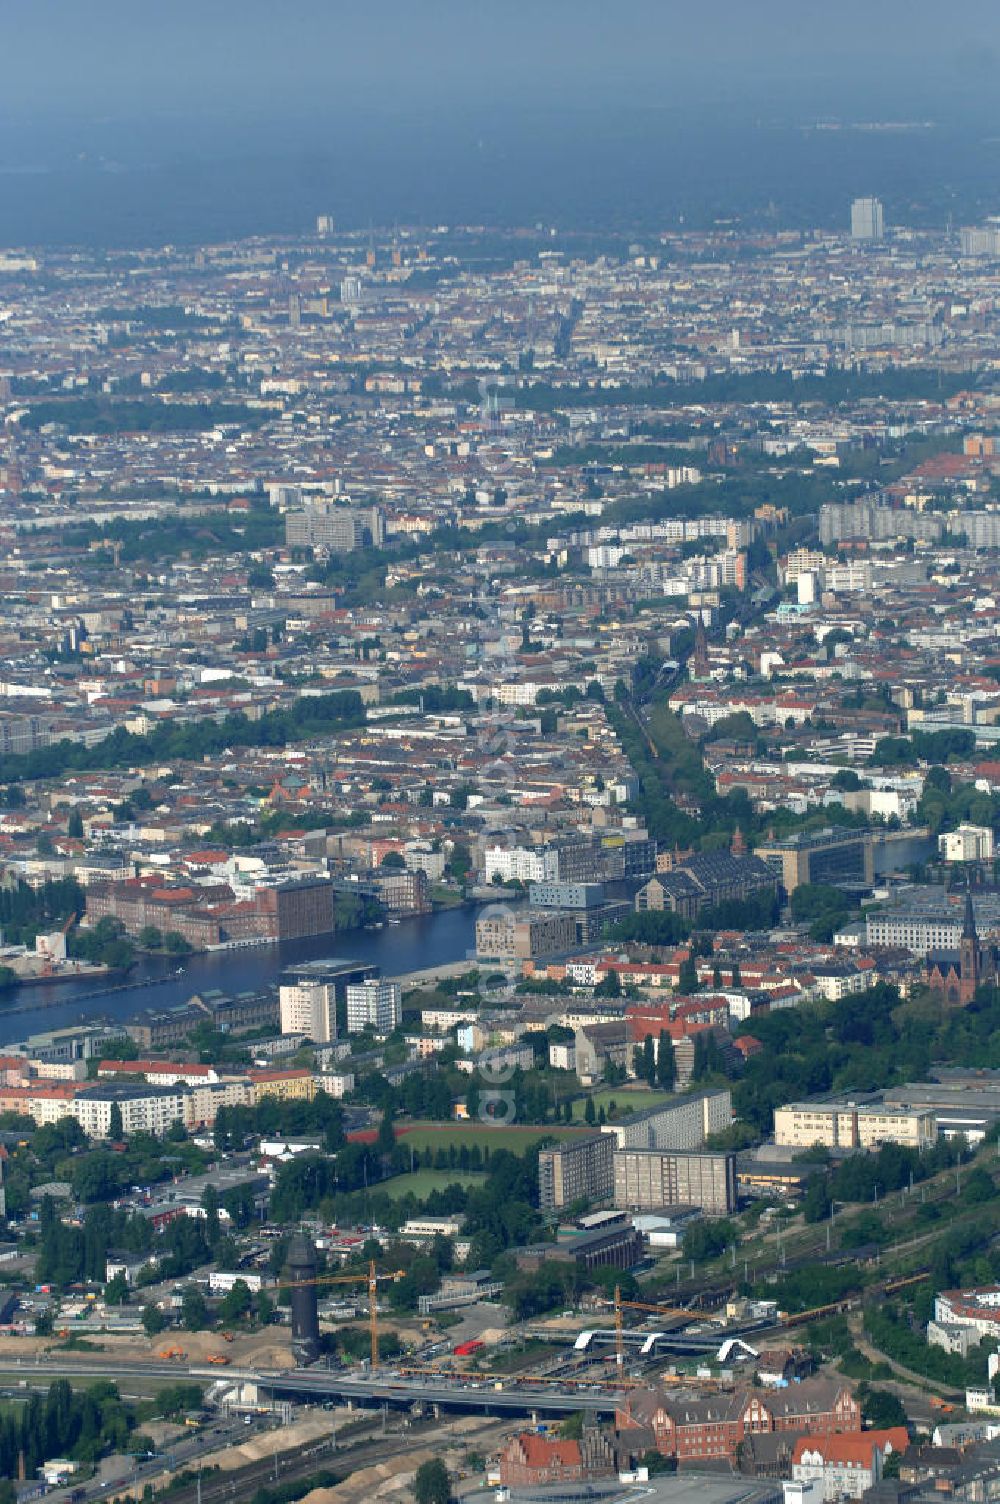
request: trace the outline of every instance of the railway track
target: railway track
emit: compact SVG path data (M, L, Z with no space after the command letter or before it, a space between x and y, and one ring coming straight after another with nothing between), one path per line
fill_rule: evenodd
M260 1487L306 1478L321 1471L332 1470L345 1478L368 1465L402 1455L421 1445L421 1427L414 1426L404 1435L381 1436L346 1448L339 1448L334 1438L312 1444L304 1451L290 1455L265 1458L234 1471L203 1473L200 1486L196 1477L181 1488L173 1488L169 1494L170 1504L236 1504L247 1499ZM436 1427L428 1425L426 1429L428 1439L435 1434Z

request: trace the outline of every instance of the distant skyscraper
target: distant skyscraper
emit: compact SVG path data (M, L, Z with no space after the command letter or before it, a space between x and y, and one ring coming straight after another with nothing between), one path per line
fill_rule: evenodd
M867 241L882 241L884 230L884 215L881 201L873 197L854 199L851 206L851 235L854 240Z
M321 214L316 216L316 231L318 235L323 236L331 234L334 229L334 220L332 216L328 214Z

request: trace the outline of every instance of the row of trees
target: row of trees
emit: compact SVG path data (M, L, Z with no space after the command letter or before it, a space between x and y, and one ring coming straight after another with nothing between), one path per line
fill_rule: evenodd
M365 710L360 695L354 691L341 691L324 695L300 697L285 709L269 711L254 721L241 712L232 713L219 722L207 717L178 724L164 721L146 735L135 735L120 728L94 746L64 740L27 754L12 754L0 759L0 782L57 777L70 770L104 769L155 762L200 761L234 747L278 747L304 739L365 724Z
M101 397L35 402L20 420L24 427L36 430L48 424L59 424L72 432L93 434L199 432L224 424L244 428L259 427L268 417L268 411L230 402L167 403L158 401L116 401Z
M848 371L831 366L822 374L798 378L789 371L717 374L700 381L679 381L662 374L644 387L625 386L605 389L582 382L577 386L527 382L514 393L517 407L537 411L554 411L574 408L631 404L647 408L673 408L689 403L779 401L797 404L816 400L831 405L866 397L930 397L940 401L942 374L929 367L915 367L875 373ZM960 376L943 377L946 394L961 390Z
M257 1106L222 1106L218 1110L214 1126L215 1143L221 1150L229 1152L243 1148L248 1140L258 1137L321 1135L327 1152L334 1153L346 1143L343 1122L343 1110L339 1102L321 1089L312 1100L298 1099L283 1101L273 1096L266 1096Z
M102 1381L75 1392L67 1379L57 1379L50 1386L46 1397L33 1393L24 1406L7 1408L0 1417L0 1477L11 1481L22 1475L32 1479L43 1462L55 1456L91 1463L112 1451L126 1452L136 1423L135 1409L122 1400L116 1385Z
M62 1288L80 1282L105 1283L107 1250L114 1246L141 1255L147 1253L156 1257L158 1278L180 1278L209 1261L213 1253L206 1234L204 1218L179 1217L169 1223L154 1245L147 1219L112 1209L107 1203L89 1207L81 1227L62 1222L53 1198L45 1197L40 1210L39 1247L36 1270L38 1281Z
M641 1046L636 1048L634 1066L637 1075L646 1081L649 1086L672 1091L676 1078L676 1065L672 1041L666 1030L661 1029L655 1044L652 1035L647 1035Z
M79 883L73 877L55 880L48 880L36 888L20 881L0 887L0 927L6 942L33 944L36 935L61 924L72 915L82 915L85 905L85 896Z

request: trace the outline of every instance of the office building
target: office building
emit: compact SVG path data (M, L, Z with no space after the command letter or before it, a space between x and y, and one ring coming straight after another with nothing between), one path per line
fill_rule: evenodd
M794 1103L774 1109L774 1135L777 1146L793 1148L808 1148L815 1145L852 1150L876 1149L888 1143L921 1150L933 1144L938 1136L934 1111L928 1107L903 1107L878 1100L865 1103L840 1099L824 1102Z
M431 912L429 881L426 873L420 868L413 870L380 869L373 880L379 899L390 913L411 915Z
M873 197L866 197L853 200L851 207L851 238L856 241L877 242L883 240L884 230L884 213L881 201Z
M965 919L965 895L936 888L907 890L895 901L878 910L870 909L865 913L865 937L868 947L904 948L919 956L959 950ZM973 901L973 921L978 932L992 945L1000 935L1000 898L989 890L976 890Z
M369 979L363 982L348 985L346 989L347 1019L347 1030L350 1035L371 1028L376 1034L385 1035L398 1028L402 1021L401 990L399 983L380 979Z
M281 985L279 991L281 1034L303 1035L314 1043L323 1044L335 1041L337 1037L336 1008L336 991L332 984L308 981Z
M861 1423L860 1406L846 1383L840 1378L808 1378L784 1388L768 1391L756 1388L704 1395L666 1394L660 1389L634 1388L615 1415L619 1433L640 1426L640 1436L651 1431L657 1451L680 1464L678 1479L700 1466L703 1475L686 1483L684 1493L696 1488L703 1495L710 1483L705 1465L709 1459L725 1459L733 1467L744 1446L769 1433L796 1433L788 1438L789 1459L796 1435L858 1431ZM742 1504L771 1504L767 1497L759 1502L756 1490L768 1487L775 1489L776 1503L782 1499L781 1483L770 1477L765 1481L739 1479ZM719 1475L716 1467L711 1473L711 1497L716 1500L715 1485ZM770 1457L778 1454L769 1448Z
M321 497L310 499L301 511L287 512L285 518L286 542L289 546L320 548L334 553L351 552L365 548L381 548L385 537L383 514L378 507L363 509L353 508L335 499Z
M543 1210L558 1210L578 1200L601 1201L611 1197L614 1187L613 1155L615 1146L614 1139L601 1132L587 1137L571 1140L540 1150L538 1164L540 1205Z
M951 1067L939 1066L932 1071L932 1079L921 1082L910 1082L887 1090L881 1095L886 1103L913 1109L927 1108L933 1112L938 1136L944 1138L962 1137L972 1146L979 1145L1000 1117L1000 1071L983 1067Z
M964 227L960 230L960 249L962 256L976 258L1000 258L1000 228L994 220L982 226Z
M735 1156L731 1153L626 1148L614 1150L614 1205L629 1210L653 1210L670 1205L692 1205L714 1215L725 1215L735 1210L737 1203Z
M479 958L503 961L526 960L568 952L577 945L577 924L574 914L547 910L530 910L525 914L499 908L487 911L476 921L476 951Z
M668 871L653 876L636 892L635 907L638 912L673 912L686 919L694 919L704 909L728 902L742 902L757 894L774 894L778 883L773 869L758 856L720 851L695 853Z
M571 1230L561 1231L556 1242L528 1246L514 1251L518 1268L535 1272L545 1263L558 1262L574 1264L582 1275L597 1268L610 1267L626 1270L632 1269L641 1262L643 1255L643 1239L627 1217L623 1217L591 1230Z
M532 882L529 887L529 903L534 908L584 910L602 907L605 902L605 884L598 882L567 882L549 881L545 882Z
M483 872L487 881L491 882L498 878L503 883L514 881L536 885L551 885L558 881L558 858L554 847L530 848L522 846L507 847L495 845L485 848L483 862Z
M757 848L757 856L776 873L785 892L791 895L799 885L819 884L835 886L842 883L871 886L874 880L874 856L871 832L867 830L854 830L843 827L833 827L810 833L798 833L784 840L765 842Z

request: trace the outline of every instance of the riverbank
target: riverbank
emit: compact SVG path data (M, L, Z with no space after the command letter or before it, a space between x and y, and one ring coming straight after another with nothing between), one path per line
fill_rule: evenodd
M0 1046L20 1041L33 1034L102 1021L123 1022L150 1008L160 1010L185 1004L195 994L213 990L229 993L254 992L277 984L288 966L335 957L378 965L383 976L395 978L423 975L429 980L474 967L476 904L465 904L427 915L415 916L377 930L351 930L305 940L223 951L192 953L183 958L139 957L122 985L99 989L72 981L32 987L30 996L0 1006Z
M49 983L56 985L73 982L89 981L125 974L121 969L114 969L98 963L68 961L64 963L55 963L47 969L40 966L37 971L19 972L16 967L12 968L15 972L17 979L12 989L15 993L23 988Z

